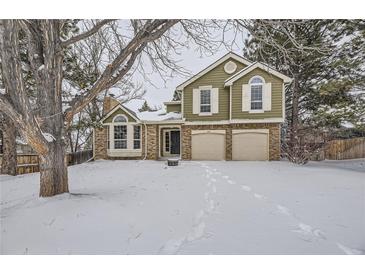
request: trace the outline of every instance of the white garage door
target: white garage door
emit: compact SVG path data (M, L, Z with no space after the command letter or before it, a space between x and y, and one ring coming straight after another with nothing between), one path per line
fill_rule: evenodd
M250 161L269 160L269 130L263 129L258 130L232 130L232 160L245 160Z
M192 160L225 160L225 139L226 137L225 130L192 130Z

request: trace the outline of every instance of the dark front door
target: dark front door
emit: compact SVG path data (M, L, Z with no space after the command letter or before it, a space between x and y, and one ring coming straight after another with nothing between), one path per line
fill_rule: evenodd
M173 154L180 154L180 131L171 131L171 148L170 153Z

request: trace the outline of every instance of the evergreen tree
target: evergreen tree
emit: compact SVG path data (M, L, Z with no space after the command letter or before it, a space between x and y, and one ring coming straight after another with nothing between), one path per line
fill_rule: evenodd
M142 106L138 109L140 111L138 112L143 112L147 111L150 112L154 112L158 110L158 108L157 107L153 107L149 106L149 105L146 100L145 100Z
M285 74L293 78L292 83L286 87L286 108L288 123L287 153L291 154L290 158L295 162L304 163L308 160L311 152L303 144L302 137L309 132L303 129L315 128L319 126L328 127L331 123L318 124L314 118L317 114L317 121L324 112L317 112L325 106L332 108L339 104L348 106L355 102L350 93L353 89L364 84L364 50L363 33L360 29L364 21L328 20L254 20L249 29L252 35L246 42L245 56L251 60L264 62Z

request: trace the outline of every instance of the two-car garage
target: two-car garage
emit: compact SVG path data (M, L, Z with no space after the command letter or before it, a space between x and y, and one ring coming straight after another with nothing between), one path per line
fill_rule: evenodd
M237 130L232 130L232 160L251 161L261 161L269 159L269 129L239 129ZM191 146L192 160L226 160L227 142L226 130L192 130L191 137Z

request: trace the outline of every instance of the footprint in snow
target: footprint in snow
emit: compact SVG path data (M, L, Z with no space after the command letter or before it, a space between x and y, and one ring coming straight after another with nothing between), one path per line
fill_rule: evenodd
M230 180L228 180L228 183L232 185L235 185L236 183L234 181Z
M196 214L195 219L195 223L200 223L204 215L204 211L202 210L201 210Z
M213 182L214 182L218 181L214 178L209 179Z
M217 192L217 190L215 186L212 187L212 192L215 193Z
M243 185L241 186L242 190L243 190L247 192L251 191L251 188L249 186Z
M326 239L325 235L324 234L321 230L312 228L311 226L303 223L300 223L298 226L299 229L295 230L292 231L298 233L305 235L313 235L318 238L322 239Z
M228 180L229 178L230 177L226 175L221 177L223 177L223 178Z
M187 237L187 241L190 242L198 239L202 237L203 237L205 230L205 224L203 221L196 226L194 226L192 230Z
M291 214L288 208L285 207L281 205L277 205L277 210L278 208L279 213L289 216L291 215Z
M360 250L351 248L343 245L339 243L337 243L338 248L339 248L347 255L363 255L365 254L365 250Z
M172 239L167 242L160 248L159 253L166 254L174 254L178 251L182 244L184 240L185 239Z
M266 197L260 194L255 193L254 196L256 198L261 200L265 200L266 198Z

